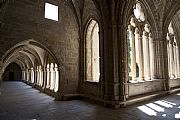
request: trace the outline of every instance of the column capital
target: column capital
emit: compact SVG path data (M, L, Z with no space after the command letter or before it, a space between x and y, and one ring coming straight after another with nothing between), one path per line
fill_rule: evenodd
M171 44L173 44L174 40L174 35L170 33L168 33L167 36L170 41Z
M149 33L147 31L143 31L143 36L149 37Z
M149 38L152 38L152 33L149 33Z
M150 31L150 29L149 24L145 24L144 29L145 31L149 33Z
M128 25L128 29L129 31L134 33L135 31L135 27L131 26L133 25Z
M138 28L136 26L135 30L135 34L139 34L140 33Z
M132 17L130 21L130 23L133 27L137 27L136 26L135 18Z
M178 44L175 42L173 42L173 45L176 46Z

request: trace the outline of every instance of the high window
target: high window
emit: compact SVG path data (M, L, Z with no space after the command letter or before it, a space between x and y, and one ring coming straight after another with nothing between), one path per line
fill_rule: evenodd
M91 20L88 25L86 30L85 45L85 57L86 65L85 63L86 75L86 80L89 81L95 82L99 82L100 74L100 64L99 57L100 59L99 52L99 26L97 22L95 20Z
M45 18L53 20L58 21L58 6L53 5L49 3L45 3Z

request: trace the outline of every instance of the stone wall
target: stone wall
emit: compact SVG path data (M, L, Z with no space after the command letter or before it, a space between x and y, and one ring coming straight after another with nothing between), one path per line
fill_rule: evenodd
M85 48L81 47L81 53L82 51L81 60L81 70L83 70L81 74L82 76L80 82L80 86L79 90L81 94L92 97L99 98L101 95L101 79L99 83L95 82L86 81L85 74L85 56L82 55L85 55ZM82 36L82 46L85 46L85 44L86 36L85 38L86 33L85 33L88 23L91 19L95 20L99 23L98 19L99 21L98 11L95 5L92 0L85 0L84 3L84 7L82 17L82 33L83 31ZM102 46L101 43L100 46ZM101 32L100 34L102 34Z
M180 78L176 78L178 79L170 79L169 82L170 85L169 85L171 89L178 87L180 87Z
M129 93L129 97L138 95L142 95L144 94L156 92L163 91L164 85L164 80L153 80L155 81L150 81L135 83L129 83L129 87L128 85L129 89L128 91Z

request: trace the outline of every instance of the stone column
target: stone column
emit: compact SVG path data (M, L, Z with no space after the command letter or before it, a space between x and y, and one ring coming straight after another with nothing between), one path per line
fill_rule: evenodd
M51 74L52 76L51 68L49 68L49 75L48 84L48 88L52 87L51 86Z
M150 80L150 59L149 48L149 44L148 33L145 31L143 31L142 42L143 40L143 49L144 55L143 53L144 63L144 74L145 80Z
M53 90L53 85L54 87L53 83L54 85L54 65L52 66L51 64L50 70L51 74L50 79L51 77L50 82L50 89Z
M39 69L40 73L40 85L42 88L43 84L43 70L41 66L40 67Z
M169 41L169 69L170 73L169 74L169 78L173 78L172 64L172 48L171 41Z
M60 88L60 69L62 68L58 67L58 69L57 67L59 75L58 80L58 87L56 93L57 91L56 97L55 95L55 100L62 100L62 92Z
M55 82L54 91L57 92L58 91L59 79L59 73L57 65L55 65Z
M35 69L31 68L31 83L34 83L34 70Z
M169 51L170 49L170 64L171 74L170 78L174 78L174 46L173 48L174 36L172 34L168 34L170 39L170 44L169 49L170 47Z
M176 52L177 54L176 49L176 44L177 46L176 42L173 42L173 50L174 56L173 54L174 58L174 78L177 78L177 55Z
M26 80L28 83L29 79L29 69L27 67L26 72Z
M23 81L24 79L24 70L22 70L21 80Z
M50 89L53 90L54 88L54 87L55 81L54 83L55 79L54 67L52 67L51 70L51 85Z
M170 67L171 69L170 63L171 65L170 58L170 41L167 37L167 49L168 61L168 69L169 79L171 76L171 70Z
M154 55L153 42L152 35L153 34L149 33L149 52L150 56L149 54L150 60L150 66L149 64L150 68L150 78L153 79L154 75L155 77L154 70Z
M176 45L176 49L177 61L177 77L180 78L180 64L179 53L179 49L178 45Z
M37 85L39 85L39 66L38 65L36 70L37 72Z
M144 74L143 61L143 52L142 39L140 37L140 33L137 27L135 30L135 40L136 40L138 44L137 48L138 46L138 57L137 55L138 59L139 71L139 79L141 82L144 78Z
M47 70L47 80L46 87L49 88L50 86L50 75L51 77L50 72L49 64L48 63Z
M34 85L37 84L37 70L35 66L34 71Z
M47 68L45 67L43 67L42 70L43 81L42 85L43 89L45 89L47 84Z
M132 77L132 81L136 80L136 56L135 41L135 37L134 30L133 26L130 25L128 26L129 32L130 37L129 35L130 38L130 41L132 46L131 47L132 51L131 62L131 69Z

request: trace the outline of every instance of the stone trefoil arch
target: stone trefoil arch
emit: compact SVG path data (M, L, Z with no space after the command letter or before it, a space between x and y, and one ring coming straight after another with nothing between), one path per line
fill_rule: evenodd
M139 2L136 2L133 8L133 13L129 21L127 33L128 51L128 62L129 80L131 82L143 81L147 81L151 80L152 76L151 74L153 70L152 66L153 62L153 52L152 39L151 26L148 24L146 16L142 6Z
M171 79L175 79L180 78L179 63L179 46L178 46L176 38L177 38L174 32L174 31L171 21L168 28L167 39L167 46L168 62L168 66L169 78Z

